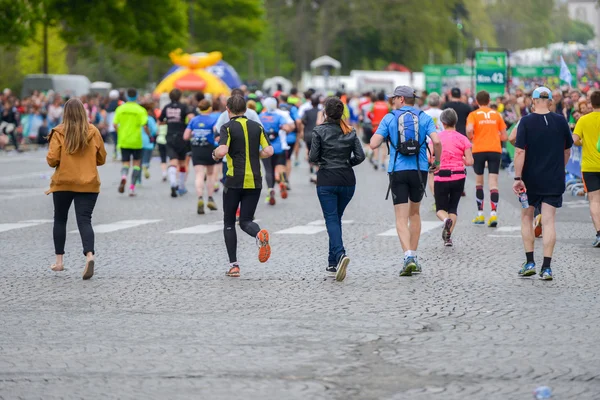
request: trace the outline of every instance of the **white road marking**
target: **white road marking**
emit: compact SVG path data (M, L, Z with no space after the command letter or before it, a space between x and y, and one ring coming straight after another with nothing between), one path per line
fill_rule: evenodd
M47 223L51 223L55 222L51 219L33 219L35 220L31 220L19 221L19 223L32 223L41 224Z
M315 221L310 222L305 225L313 226L324 226L326 225L325 220L317 220ZM342 220L342 225L348 225L353 223L355 221L351 220Z
M488 237L495 238L521 238L521 235L503 235L489 234Z
M45 196L44 191L47 189L43 188L25 188L23 189L4 189L0 190L0 201L5 200L9 200L21 198L25 197L29 197L40 196L40 197Z
M194 226L178 230L171 231L167 233L174 234L205 234L219 231L223 229L223 225L222 224L207 224Z
M299 226L295 226L290 228L275 232L275 234L299 234L310 235L325 231L326 231L326 226L304 225Z
M4 232L12 230L17 229L25 228L35 226L40 224L34 223L3 223L5 224L0 224L0 232Z
M147 224L154 223L161 221L160 219L156 219L148 220L141 219L139 220L126 220L108 224L102 224L94 226L94 233L106 233L134 227ZM78 230L74 230L68 233L78 233Z
M21 174L11 175L0 177L0 182L7 182L37 177L41 180L49 180L53 173L52 169L47 169L43 171Z
M441 228L443 224L441 221L422 221L421 224L421 234L423 234L438 228ZM378 236L390 236L397 237L397 231L395 227L377 235Z
M513 232L520 231L522 227L518 226L502 226L502 227L495 228L497 232Z

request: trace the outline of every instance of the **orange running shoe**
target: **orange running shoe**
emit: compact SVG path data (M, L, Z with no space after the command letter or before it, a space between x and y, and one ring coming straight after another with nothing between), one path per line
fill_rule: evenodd
M279 185L280 189L281 198L283 199L287 199L288 196L286 183L282 181Z
M261 263L265 263L270 258L271 252L271 247L269 243L269 234L267 230L263 229L257 234L257 243L259 247L259 251L258 258Z
M542 215L540 214L535 218L534 222L534 226L535 226L534 230L535 236L536 238L540 238L542 235L543 230L542 223Z
M234 263L226 273L226 276L231 277L240 277L240 269L238 264L236 263Z

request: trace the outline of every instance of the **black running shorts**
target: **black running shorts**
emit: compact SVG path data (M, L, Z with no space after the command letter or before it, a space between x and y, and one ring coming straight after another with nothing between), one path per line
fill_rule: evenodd
M600 172L582 172L582 175L584 183L586 190L588 193L593 192L600 190Z
M541 208L542 203L545 203L556 208L561 208L563 201L563 194L557 195L540 195L533 193L527 192L529 206L532 206L536 208Z
M130 162L131 158L135 161L141 160L142 156L142 149L131 149L121 148L122 162Z
M491 152L482 152L478 153L473 153L474 163L473 168L476 175L483 175L485 170L486 163L487 161L488 170L490 174L498 174L500 169L501 159L501 153Z
M198 165L211 166L216 164L212 156L213 149L214 150L214 146L192 146L192 162L194 166Z
M428 171L406 170L404 171L396 171L389 175L392 197L394 205L401 204L406 204L409 200L413 203L420 203L425 192L425 188L427 183L428 175Z
M172 160L186 161L186 156L189 150L185 142L177 142L167 143L167 156Z
M464 190L465 182L465 178L457 180L440 182L435 180L434 184L434 194L437 211L443 210L451 214L457 215L458 206Z

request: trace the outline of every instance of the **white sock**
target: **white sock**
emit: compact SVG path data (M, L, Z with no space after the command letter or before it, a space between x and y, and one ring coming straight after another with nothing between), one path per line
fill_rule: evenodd
M409 257L415 257L416 255L416 251L413 251L409 250L405 252L405 259Z
M483 216L484 212L483 214L483 211L478 211L478 216Z
M172 188L176 188L177 186L177 168L173 166L170 166L168 169L168 174L170 185Z
M490 215L493 216L497 216L497 212L495 211L491 211Z
M179 172L179 188L181 189L185 188L185 183L186 173L184 172Z

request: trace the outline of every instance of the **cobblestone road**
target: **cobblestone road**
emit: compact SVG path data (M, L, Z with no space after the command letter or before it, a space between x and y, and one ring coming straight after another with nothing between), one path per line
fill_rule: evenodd
M272 231L273 255L268 264L258 264L253 240L239 233L242 279L225 279L227 260L220 226L221 212L196 216L194 195L172 200L154 162L151 180L144 182L137 198L122 197L116 192L119 164L111 163L102 168L103 191L95 212L97 272L92 281L81 281L82 260L79 234L68 234L65 272L57 274L48 269L53 260L51 198L43 195L51 170L44 165L44 153L0 157L0 398L7 399L201 399L530 399L535 386L551 385L556 399L600 399L599 282L595 275L600 265L600 250L589 248L593 231L585 203L569 195L559 217L553 283L516 277L523 255L519 234L518 201L509 194L511 178L501 177L500 227L496 230L468 225L475 208L473 180L468 181L468 195L461 206L454 248L444 248L429 196L422 208L425 229L419 251L424 269L422 276L398 278L401 251L397 237L389 234L394 222L391 202L385 202L386 176L363 165L357 169L358 191L346 214L345 243L352 260L346 281L340 284L325 276L327 239L318 202L304 165L291 176L294 186L289 199L272 209L261 203L257 215L260 225ZM537 243L536 259L541 262L541 242ZM73 213L68 230L77 230Z

